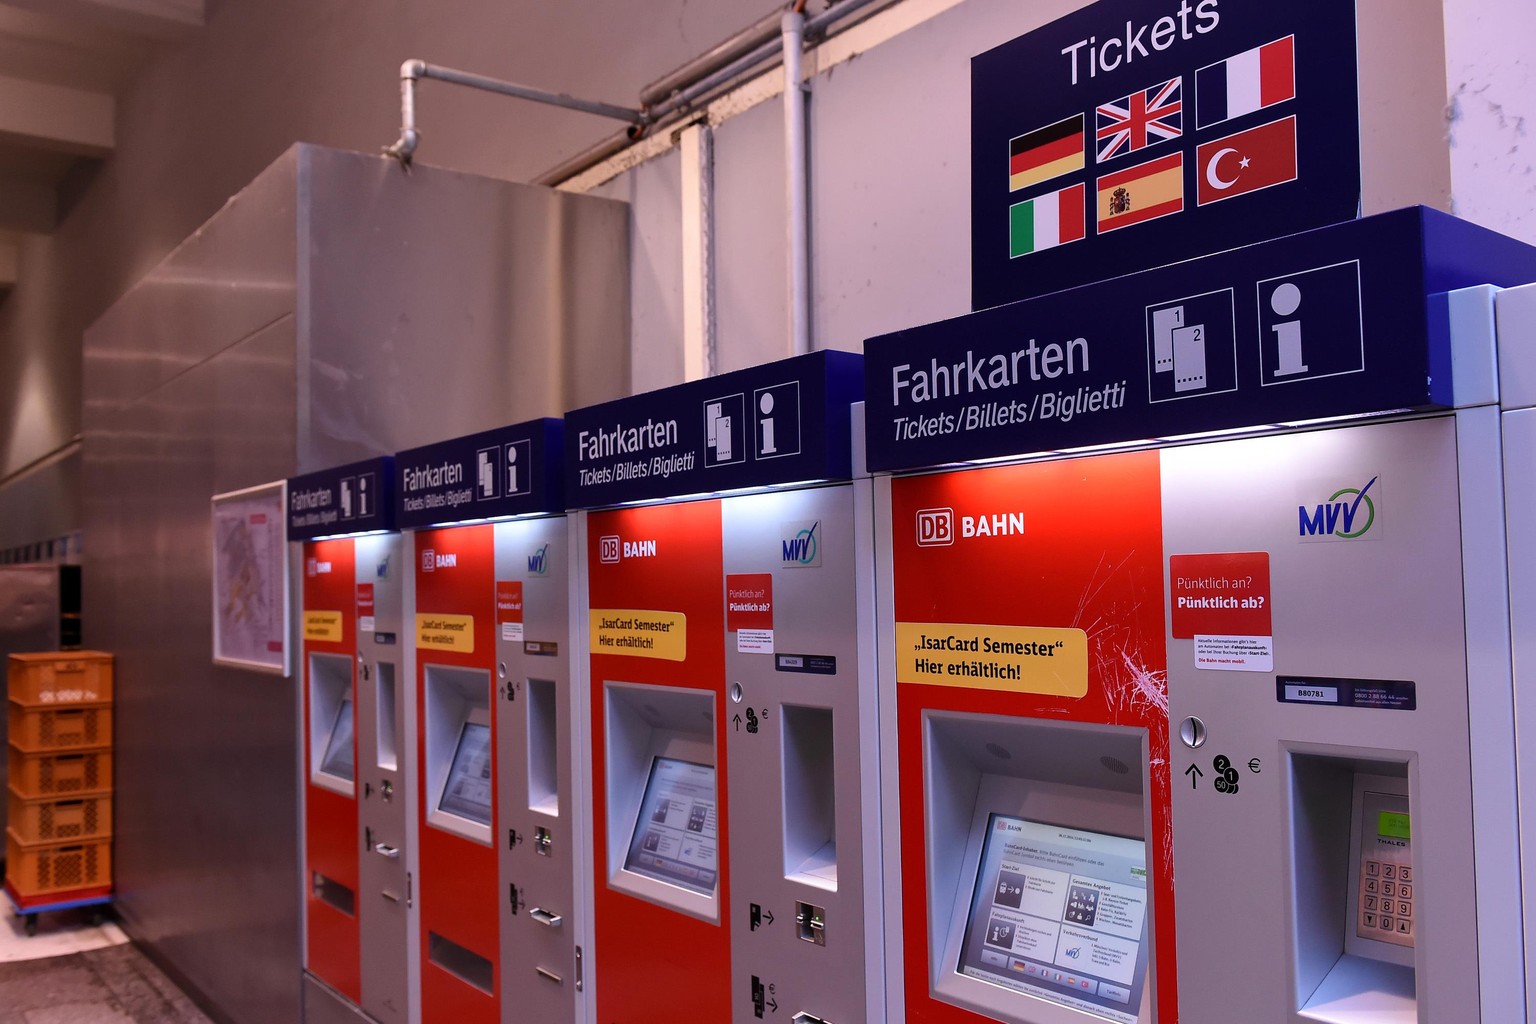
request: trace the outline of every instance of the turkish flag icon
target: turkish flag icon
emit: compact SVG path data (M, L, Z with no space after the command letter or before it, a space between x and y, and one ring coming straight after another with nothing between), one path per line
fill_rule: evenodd
M1298 176L1296 117L1291 116L1200 145L1197 150L1197 203L1202 206L1296 180Z

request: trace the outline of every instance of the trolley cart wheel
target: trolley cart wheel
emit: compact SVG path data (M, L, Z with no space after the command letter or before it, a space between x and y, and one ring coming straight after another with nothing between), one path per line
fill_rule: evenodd
M29 913L25 915L24 926L25 933L28 937L32 937L36 935L38 928L38 913Z

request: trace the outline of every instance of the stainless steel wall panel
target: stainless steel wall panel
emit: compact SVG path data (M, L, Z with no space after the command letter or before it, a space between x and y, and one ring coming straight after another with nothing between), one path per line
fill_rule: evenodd
M298 149L291 149L227 203L223 210L178 247L108 311L88 331L85 361L86 430L90 429L91 409L101 403L132 401L293 310L295 298L295 171Z
M623 204L421 166L406 175L392 159L301 147L300 360L301 472L411 447L623 396L629 389L627 281L628 213Z
M221 492L626 394L629 382L628 215L624 204L419 167L406 176L393 161L299 146L283 156L86 332L87 402L83 465L86 614L92 644L118 654L117 884L123 920L130 933L229 1018L242 1024L301 1019L296 719L294 681L211 665L210 497Z
M117 415L86 445L87 517L93 541L85 603L101 646L118 655L116 836L115 855L119 910L127 927L237 1021L297 1019L296 808L291 780L296 753L289 680L211 665L211 632L209 498L213 493L268 481L291 472L294 451L293 320L286 317L140 398Z

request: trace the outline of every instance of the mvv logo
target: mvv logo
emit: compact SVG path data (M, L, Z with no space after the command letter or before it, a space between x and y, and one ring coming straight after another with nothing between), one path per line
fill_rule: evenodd
M529 574L541 576L546 575L548 570L547 560L548 544L545 544L527 557L527 567Z
M1376 522L1376 497L1380 497L1379 476L1374 476L1362 487L1346 487L1334 491L1325 502L1313 505L1298 505L1298 533L1300 539L1357 539L1368 533Z
M781 556L781 565L785 567L814 567L822 565L820 520L809 520L781 524L780 530Z

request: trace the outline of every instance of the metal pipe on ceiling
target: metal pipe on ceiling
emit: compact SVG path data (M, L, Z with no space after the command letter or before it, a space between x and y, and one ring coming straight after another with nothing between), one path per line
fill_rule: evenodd
M771 60L782 55L782 43L777 37L780 11L771 16L775 29L774 34L744 54L713 69L700 58L657 80L646 90L654 90L665 84L670 91L665 99L644 107L649 120L647 133L683 119L698 105ZM534 184L555 186L617 155L637 141L635 135L627 133L608 138L560 163L533 179ZM805 39L817 40L831 34L833 26L874 5L890 5L901 0L839 0L821 13L806 20L803 32ZM731 38L745 41L761 22ZM698 76L689 82L681 75L685 69ZM711 53L724 49L723 45Z
M453 84L556 106L627 122L635 130L642 130L649 120L644 111L570 96L455 69L433 65L419 59L404 61L401 67L401 135L395 143L385 149L385 153L408 165L421 138L416 125L415 102L416 83L423 79L434 79Z
M732 63L766 43L778 38L781 28L781 12L776 10L717 45L642 88L638 96L642 107L651 108L717 69Z
M810 255L806 107L806 93L802 84L803 34L807 19L799 10L792 9L782 15L782 55L785 79L783 97L786 168L787 218L787 307L789 318L789 355L800 355L811 351L810 324Z

